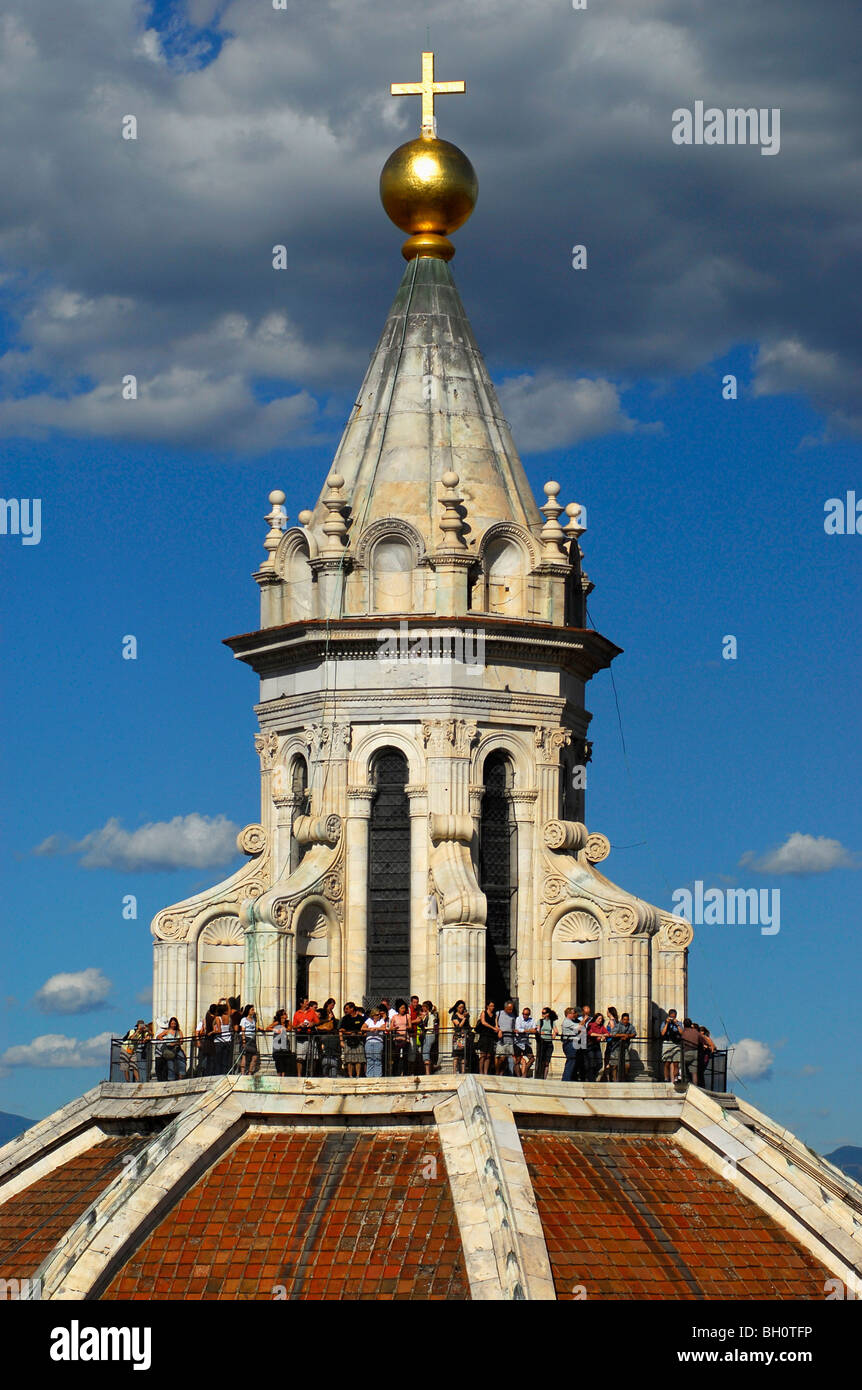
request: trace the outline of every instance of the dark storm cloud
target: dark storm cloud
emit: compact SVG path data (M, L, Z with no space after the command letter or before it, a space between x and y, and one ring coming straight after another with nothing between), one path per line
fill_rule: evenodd
M193 0L187 16L198 25L219 24L223 46L208 67L194 65L211 43L169 43L146 25L147 7L125 0L7 1L0 68L10 119L1 156L0 252L16 331L1 369L0 429L10 434L44 431L257 449L306 438L326 415L325 396L357 385L401 272L400 236L379 209L376 180L388 152L417 129L418 100L388 97L388 82L416 78L428 21L440 77L466 77L469 95L441 99L439 132L466 148L480 175L480 205L457 239L456 275L482 346L504 387L524 451L558 446L600 431L632 430L618 393L629 380L689 373L741 342L755 345L755 391L803 393L829 415L833 430L859 427L859 308L858 13L851 3L695 3L691 0L594 0L581 12L560 0L419 4L382 0L272 5ZM671 142L672 111L700 100L718 107L779 107L781 152L766 159L753 147L684 147ZM139 401L121 402L118 382L129 372L139 377ZM280 383L283 398L261 405L254 382ZM125 114L138 117L138 141L119 138ZM588 270L571 269L571 247L588 246ZM288 270L270 267L275 243L288 247Z

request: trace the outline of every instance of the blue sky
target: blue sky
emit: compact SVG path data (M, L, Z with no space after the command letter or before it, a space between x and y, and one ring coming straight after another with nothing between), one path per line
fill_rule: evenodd
M344 131L323 59L334 15L292 16L292 45L278 55L291 74L280 144L243 163L232 193L230 140L249 125L270 129L269 70L245 77L272 34L234 6L198 5L202 49L178 32L175 7L118 7L97 43L94 8L74 7L93 40L69 57L117 79L116 110L138 108L166 126L200 103L201 167L211 171L214 147L228 170L208 183L197 165L139 148L152 215L140 242L118 210L112 232L133 240L110 269L100 223L135 185L86 139L66 156L91 172L92 221L63 176L31 189L24 168L0 235L4 298L0 404L3 496L42 499L41 544L0 535L6 601L3 625L3 1009L0 1015L0 1108L39 1117L101 1079L99 1037L135 1021L151 974L150 919L158 909L220 878L239 860L170 869L86 867L79 852L33 854L51 836L79 842L116 818L127 831L192 815L244 824L259 817L253 676L220 642L254 627L268 490L283 486L290 516L313 504L402 270L398 236L374 202L376 172L401 135L374 96L376 82L411 78L425 30L375 59L372 77L351 76L367 114L367 145L356 171L355 135ZM860 873L843 862L861 854L858 625L862 536L825 534L824 502L862 487L859 438L850 406L857 369L845 329L856 273L842 193L813 233L792 160L810 161L816 133L839 171L843 115L792 140L797 71L786 57L786 147L771 161L754 152L698 151L679 188L657 135L652 185L684 226L646 246L650 187L621 188L605 158L592 184L581 179L590 136L572 116L569 145L526 92L520 122L534 143L503 151L488 114L524 42L548 63L548 36L527 26L497 45L473 101L446 115L480 172L480 209L458 237L454 275L508 412L536 495L550 477L589 508L585 550L592 624L625 649L613 667L627 758L608 672L593 680L587 823L612 839L608 876L661 906L691 883L781 889L781 932L764 937L755 926L698 926L690 959L692 1013L716 1032L760 1044L736 1089L821 1151L862 1140L859 1040L842 1032L856 1013ZM743 856L763 857L795 834L838 841L834 867L818 872L758 872ZM54 975L99 969L98 1006L69 1013L70 991L35 997ZM506 381L547 388L550 418L543 434L507 405ZM55 1034L80 1041L86 1066L35 1065L34 1039ZM46 72L52 61L46 9L12 8ZM569 388L584 378L608 383L611 404L598 420L580 417ZM342 186L320 193L311 126L330 101L336 109L321 156ZM129 425L109 393L137 367L148 407ZM467 26L462 44L446 39L445 61L474 72L482 33ZM647 5L654 24L677 25L687 44L710 43L674 5ZM215 203L220 262L188 253ZM290 243L289 274L247 268L278 239ZM217 112L190 82L219 78L232 137ZM726 85L713 73L710 91L729 94L737 32L728 18ZM525 179L546 192L535 226L523 213ZM567 248L584 239L592 247L589 271L572 272ZM129 66L122 40L149 33L149 52ZM613 229L635 223L640 265ZM809 200L833 195L818 159ZM290 198L271 173L293 160ZM34 115L21 139L51 143ZM722 400L722 377L738 376L739 399ZM696 258L705 234L721 274ZM587 81L601 83L601 63L586 51ZM124 635L137 637L138 660L122 660ZM738 638L737 660L721 659L725 635ZM137 920L122 918L126 894L137 897ZM393 8L369 7L382 32ZM224 327L227 314L246 315L246 330ZM603 73L609 103L620 74ZM289 327L260 328L277 311Z

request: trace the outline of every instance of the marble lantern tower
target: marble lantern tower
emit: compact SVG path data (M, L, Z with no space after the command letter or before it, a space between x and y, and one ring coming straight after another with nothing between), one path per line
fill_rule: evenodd
M476 198L476 177L464 153L436 136L433 96L464 84L434 83L432 55L423 55L423 82L399 87L423 95L422 133L391 156L381 176L381 197L391 218L406 232L406 270L317 502L288 526L282 491L271 492L264 559L254 577L260 589L260 627L226 643L259 676L260 823L245 827L237 841L249 862L228 880L155 916L154 1015L177 1015L186 1031L221 994L240 994L268 1018L303 994L342 1002L416 993L444 1009L463 996L474 1016L486 997L561 1010L573 1001L628 1010L641 1036L669 1006L684 1010L690 925L615 885L599 871L611 844L584 824L585 769L590 757L586 685L620 650L586 625L586 598L592 587L582 567L580 505L560 506L558 482L546 482L544 504L537 506L450 272L451 233L468 218Z

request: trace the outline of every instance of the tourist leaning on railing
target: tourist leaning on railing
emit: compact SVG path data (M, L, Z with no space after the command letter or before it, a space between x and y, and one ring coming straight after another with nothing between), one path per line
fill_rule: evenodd
M287 1075L290 1041L290 1026L286 1010L282 1009L276 1012L272 1023L266 1030L272 1034L272 1057L278 1076Z
M400 999L395 1013L390 1020L390 1032L392 1052L392 1076L408 1075L409 1065L410 1037L410 1022L407 1003Z
M613 1079L624 1080L628 1069L628 1050L631 1039L635 1037L636 1031L632 1024L628 1013L624 1013L609 1029L609 1037L605 1047L604 1067L598 1079ZM609 1008L608 1013L616 1019L616 1010Z
M351 1000L344 1005L345 1011L339 1025L343 1056L347 1077L358 1078L362 1076L366 1061L365 1041L362 1031L364 1020L364 1014Z
M253 1075L259 1067L260 1057L257 1041L257 1024L255 1006L248 1003L241 1013L239 1026L242 1042L239 1067L240 1074Z
M150 1041L151 1035L144 1020L139 1019L134 1027L127 1032L121 1042L120 1063L125 1081L140 1081L142 1067L146 1078L146 1044Z
M476 1026L477 1047L479 1055L479 1066L480 1074L489 1074L491 1070L491 1063L500 1033L497 1023L497 1013L494 1000L488 1000L478 1019Z
M449 1011L452 1029L452 1048L453 1074L460 1074L469 1068L471 1059L469 1055L472 1041L472 1034L469 1015L464 1000L458 1000Z
M389 1019L382 1007L371 1010L369 1017L364 1020L361 1030L364 1041L366 1068L365 1075L370 1078L382 1078L386 1037L389 1031Z
M156 1066L157 1078L169 1081L181 1079L185 1076L187 1061L183 1046L184 1038L177 1018L173 1015L168 1021L168 1026L157 1034L157 1061Z
M538 1047L536 1077L543 1080L547 1078L553 1055L554 1047L554 1041L558 1035L558 1031L556 1027L557 1015L550 1007L543 1007L538 1024Z
M316 1010L310 1006L308 998L301 1000L299 1009L293 1015L292 1028L296 1036L295 1049L296 1055L297 1075L301 1076L308 1059L311 1033L319 1021L319 1016Z
M515 1056L514 1060L515 1074L525 1079L529 1077L535 1058L533 1047L533 1040L537 1030L537 1025L530 1008L525 1006L515 1020Z

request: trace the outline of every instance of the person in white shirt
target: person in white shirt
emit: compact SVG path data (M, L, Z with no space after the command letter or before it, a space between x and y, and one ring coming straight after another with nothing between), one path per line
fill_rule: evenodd
M533 1039L537 1029L537 1025L529 1007L524 1007L515 1020L515 1057L514 1062L516 1074L525 1078L529 1076L534 1063Z
M372 1010L369 1017L365 1019L360 1030L363 1037L365 1053L367 1077L383 1077L385 1038L389 1028L388 1016L382 1007Z
M239 1025L242 1042L242 1046L239 1073L253 1075L259 1065L259 1053L256 1038L257 1027L255 1007L251 1004L247 1004L243 1010Z

